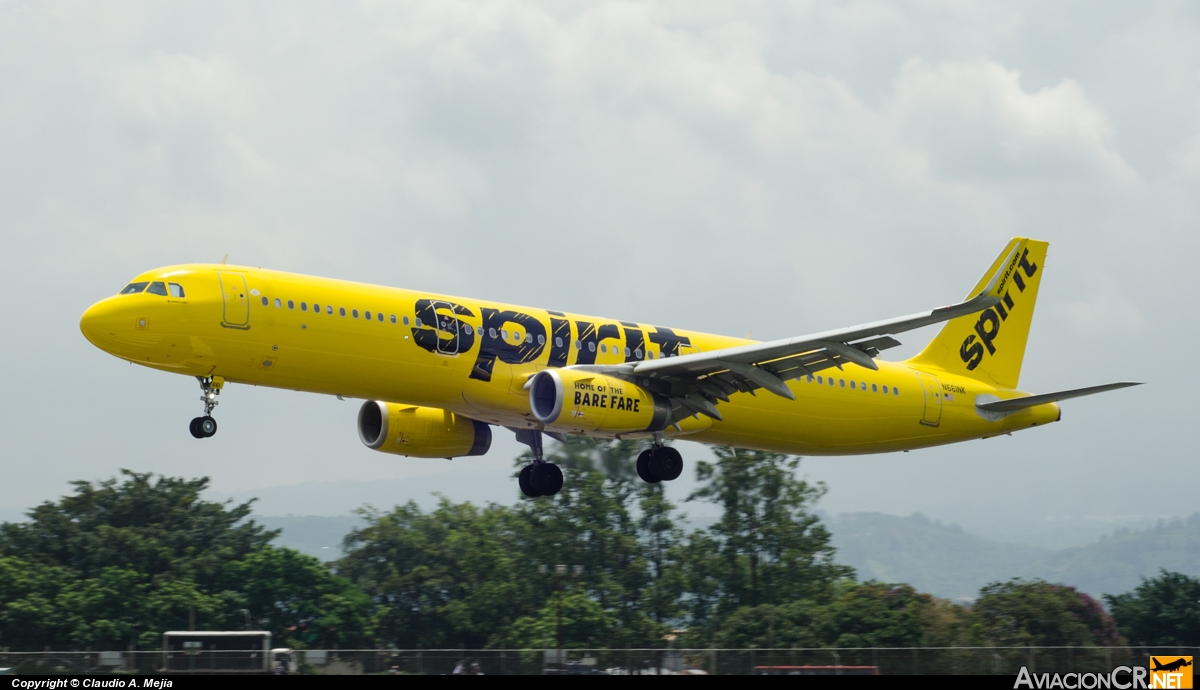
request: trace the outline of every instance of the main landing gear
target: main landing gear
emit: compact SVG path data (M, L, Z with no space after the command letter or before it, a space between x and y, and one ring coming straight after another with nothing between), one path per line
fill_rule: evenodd
M210 415L218 403L216 399L223 387L224 380L220 377L198 377L197 378L202 389L202 395L201 399L204 404L204 415L193 419L190 423L189 429L194 438L198 439L212 437L217 432L217 421Z
M529 446L535 460L521 469L518 479L521 491L528 497L551 496L556 494L561 490L563 483L563 475L560 468L555 464L544 461L542 442L542 431L530 429L518 429L516 433L517 440Z
M637 473L642 480L648 483L657 483L663 481L672 481L681 475L683 468L683 461L680 453L672 447L663 445L655 445L641 453L637 459L636 465Z

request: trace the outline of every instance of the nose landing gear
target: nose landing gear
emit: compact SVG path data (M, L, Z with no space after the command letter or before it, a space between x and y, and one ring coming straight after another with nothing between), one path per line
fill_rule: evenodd
M196 377L202 389L201 399L204 404L204 412L203 416L195 418L190 422L189 430L193 436L198 439L211 437L217 432L217 421L210 415L218 403L216 399L223 387L224 381L222 377Z
M680 453L672 447L663 445L655 445L641 453L638 458L636 464L637 473L642 480L648 483L657 483L663 481L672 481L681 475L684 464Z
M563 475L560 468L555 464L544 461L542 445L542 432L538 430L526 429L520 429L515 432L518 441L529 446L534 456L534 462L522 468L518 477L518 483L523 494L529 497L550 496L557 494L561 490L563 483Z

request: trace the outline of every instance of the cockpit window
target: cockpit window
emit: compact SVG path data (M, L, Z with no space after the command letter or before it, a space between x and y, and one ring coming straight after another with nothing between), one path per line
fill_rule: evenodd
M165 296L168 294L164 283L160 281L155 281L150 284L146 291L149 294Z
M183 288L180 284L176 283L168 283L168 290L171 297L180 298L185 298L185 292Z
M149 282L135 282L126 286L119 294L133 294L140 293L145 289Z

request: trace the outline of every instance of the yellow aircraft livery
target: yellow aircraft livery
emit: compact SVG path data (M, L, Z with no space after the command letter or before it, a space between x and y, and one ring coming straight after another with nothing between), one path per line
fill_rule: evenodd
M805 455L830 455L890 452L990 437L1058 421L1058 401L1136 384L1120 383L1033 396L1016 389L1048 246L1046 242L1013 238L963 302L908 316L771 342L760 342L630 322L223 264L180 265L151 270L84 312L80 327L90 342L120 359L199 379L205 413L191 422L192 436L205 439L217 431L212 412L226 383L243 383L365 399L356 423L361 441L374 450L414 457L453 457L487 453L493 425L507 427L532 448L535 461L520 472L519 485L528 496L553 495L562 487L562 471L542 459L542 434L561 439L566 435L647 439L651 445L637 460L638 473L647 482L670 481L682 472L681 454L663 441L672 438ZM895 334L943 321L942 331L920 354L904 362L878 361L879 352L898 345Z

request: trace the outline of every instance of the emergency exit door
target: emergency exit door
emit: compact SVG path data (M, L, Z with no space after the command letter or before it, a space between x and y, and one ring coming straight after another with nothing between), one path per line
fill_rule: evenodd
M942 408L941 386L934 376L923 373L916 373L921 382L924 394L924 409L921 424L935 427L939 425Z
M249 329L249 305L248 292L243 274L232 272L217 272L222 290L224 307L222 325L230 328Z

